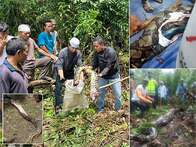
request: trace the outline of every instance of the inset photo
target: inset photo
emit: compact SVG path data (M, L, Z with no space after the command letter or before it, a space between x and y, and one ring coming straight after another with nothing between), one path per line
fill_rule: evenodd
M130 78L130 101L130 146L132 147L149 146L147 147L158 146L188 147L195 145L196 125L196 69L144 69L142 70L134 69L130 71L131 80Z
M195 23L194 15L196 9L193 9L195 0L137 0L131 0L129 10L129 33L130 55L130 68L165 68L188 67L192 68L196 67L194 64L195 58L194 60L195 50L191 47L194 43L194 33L188 33L193 28ZM187 41L185 37L192 38L191 41Z
M42 139L42 95L36 94L7 94L3 94L3 143L8 144L43 144Z

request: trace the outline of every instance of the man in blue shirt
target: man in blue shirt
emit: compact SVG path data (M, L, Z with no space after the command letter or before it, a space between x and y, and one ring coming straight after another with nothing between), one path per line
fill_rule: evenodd
M41 69L41 73L40 77L41 79L45 79L47 80L48 78L49 72L51 77L52 76L53 70L52 63L56 61L57 59L57 58L54 52L54 39L52 35L49 33L52 31L53 27L52 21L48 20L44 22L44 31L39 34L38 39L38 44L41 49L47 53L48 53L55 57L52 62L51 58L47 57L42 54L41 55L40 54L41 60L42 58L45 63L45 64L42 70Z

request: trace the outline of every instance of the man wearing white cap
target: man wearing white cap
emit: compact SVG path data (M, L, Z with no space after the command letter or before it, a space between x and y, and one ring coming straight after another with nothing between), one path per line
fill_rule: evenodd
M34 75L34 71L36 67L44 67L49 63L51 59L54 60L58 59L52 54L50 54L39 48L35 42L32 38L30 38L31 31L29 25L25 24L22 24L18 26L18 37L22 39L28 43L28 49L29 47L27 58L23 65L23 68L24 72L28 75L29 80L33 80ZM45 57L38 59L35 58L35 52L34 54L35 49L40 53L44 55L45 55ZM41 71L41 75L45 75L46 74L46 70L44 69L42 70Z
M58 113L60 109L63 102L63 99L61 98L62 82L68 79L74 79L74 68L77 66L81 66L82 64L82 56L80 51L78 50L79 48L80 41L75 37L74 37L70 40L69 45L69 46L65 48L60 51L58 59L55 65L55 70L56 68L58 75L56 76L56 80L55 97L55 109L56 113Z

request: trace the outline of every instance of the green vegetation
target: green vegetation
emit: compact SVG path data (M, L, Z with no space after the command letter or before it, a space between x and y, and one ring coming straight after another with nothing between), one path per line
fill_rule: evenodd
M48 19L54 18L57 22L57 29L59 33L60 39L67 43L70 38L75 34L81 41L82 45L81 47L86 51L82 51L86 54L90 53L92 51L91 44L92 40L95 36L100 35L104 37L109 43L123 51L128 49L128 0L1 0L0 10L0 20L4 21L10 25L10 35L16 35L18 25L22 23L30 24L32 31L32 37L35 39L42 30L42 24L43 20Z
M95 104L91 101L88 109L77 109L57 115L54 114L53 97L52 93L48 92L47 99L44 100L44 134L43 138L46 145L56 146L60 143L64 146L101 146L99 145L113 146L115 145L124 147L128 145L128 116L121 116L125 114L120 114L114 111L109 110L106 105L106 112L101 116L97 114ZM123 97L123 106L126 111L125 107L126 103L127 97ZM113 97L110 93L107 97ZM124 90L123 93L127 93ZM111 103L107 105L113 105ZM87 92L88 94L88 89Z

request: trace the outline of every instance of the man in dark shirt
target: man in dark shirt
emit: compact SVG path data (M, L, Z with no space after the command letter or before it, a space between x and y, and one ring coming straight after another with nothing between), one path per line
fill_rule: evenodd
M70 79L74 79L74 69L77 65L78 66L82 65L82 56L80 51L78 50L80 42L76 37L74 37L70 40L69 45L70 43L69 47L67 47L63 49L60 51L58 59L55 65L55 69L57 70L56 82L55 95L55 110L57 114L58 112L61 108L62 102L63 104L63 99L61 98L62 84L65 80Z
M28 88L26 76L22 70L20 64L25 61L27 56L28 50L28 45L22 40L18 38L14 38L9 41L8 42L6 46L7 57L2 65L0 65L0 96L2 99L2 93L28 93L27 86Z
M93 45L96 51L95 55L93 59L93 63L92 65L94 70L97 69L98 69L98 76L100 77L99 82L99 87L100 87L118 80L120 80L120 74L119 65L116 52L113 48L105 46L105 44L102 38L98 36L93 42ZM120 110L121 106L121 83L119 82L112 85L112 89L115 97L115 109L116 111ZM99 90L99 97L97 102L98 106L98 111L101 112L104 110L104 102L106 90L106 88L103 88Z

